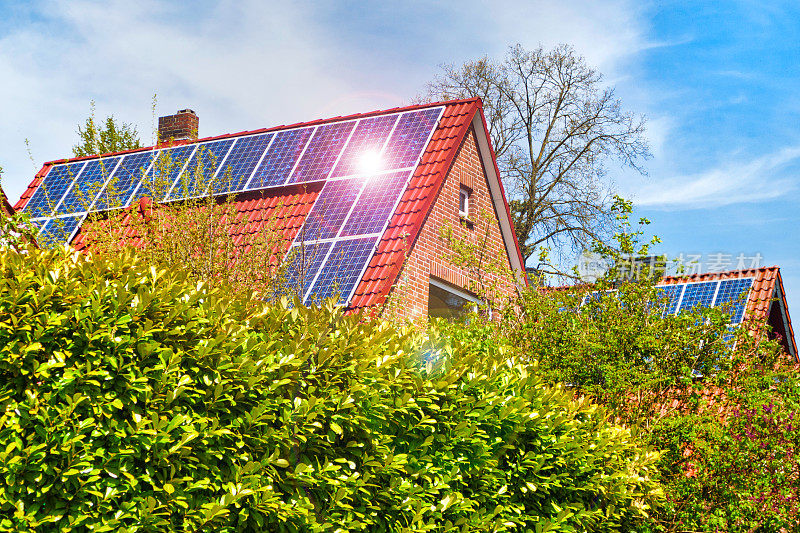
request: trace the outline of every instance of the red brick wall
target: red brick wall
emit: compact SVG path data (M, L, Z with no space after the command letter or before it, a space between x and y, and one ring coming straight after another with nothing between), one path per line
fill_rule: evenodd
M472 244L484 254L484 263L491 260L510 270L510 263L497 219L498 215L491 199L485 171L481 161L473 130L469 131L461 146L441 191L400 274L397 284L390 295L389 311L411 319L426 317L431 276L473 294L482 292L481 288L498 282L503 287L496 296L510 295L515 289L505 278L485 268L463 267L453 263L451 248L440 232L449 224L453 229L453 236ZM469 222L465 224L459 215L459 193L462 185L471 190Z

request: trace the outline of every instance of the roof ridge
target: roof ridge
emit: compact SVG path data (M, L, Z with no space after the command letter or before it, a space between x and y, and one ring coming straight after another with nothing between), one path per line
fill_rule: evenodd
M725 270L727 271L697 273L668 276L663 277L656 284L666 281L679 281L692 278L709 277L717 277L737 275L746 275L749 273L753 273L771 271L780 271L780 268L777 264L772 266L765 266L752 268Z

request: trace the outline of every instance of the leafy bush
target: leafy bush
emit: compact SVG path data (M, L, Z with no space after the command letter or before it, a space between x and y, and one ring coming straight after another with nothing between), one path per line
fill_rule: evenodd
M632 529L660 494L652 475L656 454L640 451L628 430L606 423L602 408L542 383L535 366L516 357L485 328L450 337L446 325L427 336L343 315L333 307L311 310L286 301L256 310L189 280L179 269L157 270L131 255L91 259L66 252L29 249L26 253L0 252L0 442L0 530L90 530L343 531L349 530L570 531Z
M471 323L466 329L490 327L497 342L508 343L520 356L539 361L539 373L547 384L566 383L571 389L585 393L608 409L611 416L630 426L642 446L650 446L662 451L657 468L667 498L647 527L655 531L759 531L796 530L800 522L797 500L800 489L796 455L800 434L792 418L800 406L800 382L796 368L788 367L777 343L750 334L747 324L731 333L724 309L698 309L693 313L663 317L655 289L650 282L619 284L615 293L594 297L579 308L588 288L577 288L573 291L527 291L499 325Z
M740 359L731 357L727 316L722 309L699 309L694 313L663 316L663 304L652 283L625 283L611 293L595 292L581 308L587 290L543 292L536 290L527 291L520 299L522 321L516 309L509 317L504 334L524 353L540 362L541 374L552 383L567 383L611 408L628 423L649 420L659 415L667 400L678 399L684 406L692 402L693 385L723 384L739 366ZM738 331L738 343L749 346L753 344L744 331Z
M794 411L787 411L784 405L767 404L734 413L724 424L696 417L694 425L680 424L688 431L682 436L687 448L685 459L689 468L685 476L675 476L670 488L671 500L664 508L663 515L688 530L723 531L779 531L782 527L795 532L800 525L798 452L800 445L800 432L794 420Z

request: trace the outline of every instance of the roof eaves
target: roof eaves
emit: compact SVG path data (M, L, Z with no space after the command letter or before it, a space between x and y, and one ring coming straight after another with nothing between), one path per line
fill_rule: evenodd
M479 140L478 145L487 150L488 150L488 157L493 165L489 168L494 172L487 172L490 184L498 188L499 190L494 199L496 204L502 200L502 204L503 210L498 209L498 212L504 212L507 218L499 220L506 244L507 252L513 265L514 260L518 261L518 271L522 273L522 279L527 286L528 282L525 271L525 263L514 227L513 220L496 159L496 155L490 141L490 136L481 101L478 107L479 112L473 120L477 122L478 114L482 125L483 137L476 135ZM514 250L509 249L508 240L513 242ZM479 131L475 127L476 133ZM483 143L479 142L483 139Z
M800 363L800 355L798 352L794 333L789 312L781 275L778 269L775 281L774 300L770 303L770 307L776 304L780 305L781 316L786 334L786 344L790 355L794 356L797 363Z
M661 285L678 284L690 282L712 281L716 280L746 278L747 277L753 277L759 280L763 279L768 273L774 273L780 270L778 266L764 267L717 272L704 273L678 276L667 276L658 281L655 285Z
M1 186L0 187L0 213L5 215L12 216L15 211L9 202L6 195Z

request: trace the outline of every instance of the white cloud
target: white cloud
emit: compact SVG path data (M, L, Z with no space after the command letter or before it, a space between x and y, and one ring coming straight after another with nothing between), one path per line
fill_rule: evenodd
M568 43L574 46L577 52L584 56L590 65L596 67L611 80L623 75L622 71L627 60L650 46L647 37L647 31L639 4L626 0L613 0L605 2L582 0L567 2L556 0L540 0L532 2L522 2L505 5L501 2L496 8L486 10L486 14L494 19L497 25L499 41L517 40L531 49L541 43L548 47L561 43Z
M342 108L361 106L378 107L388 99L375 94L358 94L337 69L336 48L321 42L322 33L288 3L269 5L256 2L226 2L209 8L200 4L196 9L178 8L154 1L101 3L86 1L40 5L47 17L0 37L0 116L4 117L0 135L0 162L5 168L4 185L13 202L35 174L25 152L24 138L30 138L38 167L44 161L69 156L77 124L86 118L91 98L96 100L99 117L113 114L123 120L140 125L140 135L146 143L152 139L150 104L152 93L158 93L160 115L190 106L200 114L201 136L318 118L332 101L350 100Z
M693 209L762 201L781 197L794 188L794 182L787 177L781 175L781 171L791 164L800 161L800 145L783 148L776 152L747 161L731 161L717 167L695 174L652 180L632 192L636 205L665 209Z
M646 136L649 143L652 155L656 159L660 159L666 156L665 151L669 138L676 126L674 118L667 115L663 115L653 118L648 118L647 125Z
M529 47L569 42L594 65L611 76L622 76L621 62L648 46L641 14L633 1L615 0L598 5L589 0L567 3L550 0L488 4L477 0L440 5L418 2L410 6L319 4L223 0L218 2L169 3L153 0L96 2L88 0L65 2L46 0L29 8L32 14L27 26L13 28L0 36L0 164L5 168L4 185L13 202L21 194L35 172L25 150L24 139L29 137L38 168L43 161L69 156L76 128L86 117L91 99L95 99L99 118L109 114L138 125L144 142L151 141L150 96L158 92L158 115L189 106L199 113L201 135L217 134L400 105L414 96L434 73L438 62L459 61L484 53L500 56L508 45L517 41Z

